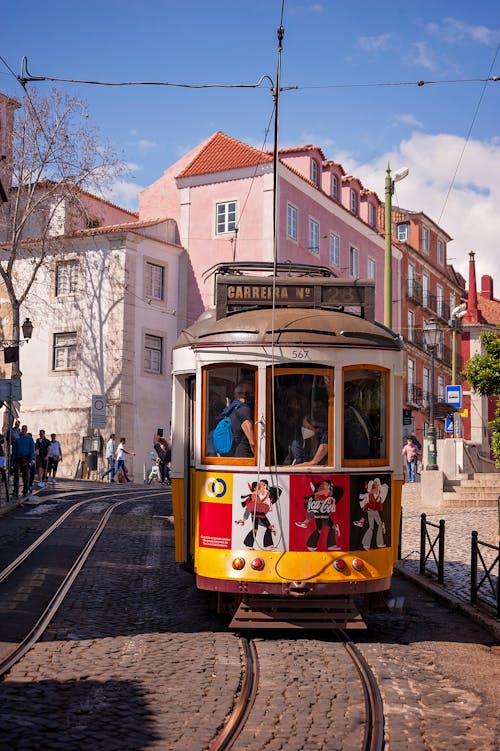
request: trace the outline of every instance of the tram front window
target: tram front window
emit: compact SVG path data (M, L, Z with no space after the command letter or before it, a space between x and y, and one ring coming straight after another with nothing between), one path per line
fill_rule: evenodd
M204 372L204 402L205 406L204 435L205 456L226 458L255 459L254 415L255 393L255 369L238 366L224 366L208 367ZM229 446L223 450L219 444L220 440L214 431L226 416L230 422L230 429L228 433Z
M387 378L385 371L373 369L345 369L344 377L344 460L381 460L386 458L387 442L386 443L387 396L386 392Z
M333 381L333 373L326 375L325 370L304 372L285 372L275 369L274 379L269 378L268 387L268 398L271 429L268 429L271 464L284 466L308 463L317 455L318 448L327 441L329 405L331 401L331 385ZM328 463L328 450L321 449L319 456L321 464Z

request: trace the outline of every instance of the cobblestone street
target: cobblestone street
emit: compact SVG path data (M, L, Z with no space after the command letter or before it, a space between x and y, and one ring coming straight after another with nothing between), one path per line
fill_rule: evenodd
M444 587L447 593L465 602L470 602L471 580L471 532L478 531L478 540L497 547L499 543L498 539L499 523L497 508L467 508L434 510L425 507L420 496L420 484L404 484L403 490L402 561L399 568L417 576L419 571L421 514L426 512L426 520L438 525L440 520L445 520L445 552ZM493 609L495 606L494 593L486 582L481 589L482 596ZM481 551L487 566L493 564L498 552L482 546ZM437 575L437 569L431 554L425 566ZM497 585L498 563L492 572L493 583ZM431 528L429 532L432 541L437 534L439 529ZM480 579L484 572L481 567L479 571ZM435 549L437 556L437 543ZM498 631L500 635L500 622Z

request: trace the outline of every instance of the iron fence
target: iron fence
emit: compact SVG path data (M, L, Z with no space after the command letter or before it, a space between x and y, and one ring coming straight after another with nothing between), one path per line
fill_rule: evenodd
M431 554L437 569L437 579L439 584L444 584L444 561L445 539L445 520L440 520L438 525L427 521L426 514L422 512L421 516L420 535L420 566L419 571L422 576L426 571L426 563ZM433 541L428 530L428 529L429 527L439 529ZM426 553L427 541L429 544L429 548ZM438 546L437 557L436 554L436 542Z
M484 584L486 590L491 590L494 603L496 600L496 614L500 619L500 548L479 540L477 531L473 531L471 537L471 585L470 600L471 604L477 604L479 590ZM488 565L482 553L481 547L496 551L496 557L492 563ZM499 567L495 583L495 581L492 575L495 566ZM490 598L484 596L480 599L487 604L491 604ZM478 570L480 561L482 568L482 575L480 579Z

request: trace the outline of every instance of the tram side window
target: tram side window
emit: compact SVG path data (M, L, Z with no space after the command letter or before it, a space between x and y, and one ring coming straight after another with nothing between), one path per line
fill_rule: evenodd
M254 428L255 416L254 412L255 394L255 369L238 366L211 367L205 371L204 387L205 407L205 455L241 458L254 458ZM227 415L230 419L233 442L229 451L222 453L215 448L213 438L213 431L222 418Z
M387 377L386 373L380 370L364 369L350 369L344 371L344 459L349 460L379 460L385 458L387 449L386 432L387 415L386 394Z
M268 399L270 419L267 424L275 427L275 431L268 429L271 464L278 465L293 465L311 461L322 441L328 442L328 410L333 371L331 377L322 373L300 372L295 371L291 373L278 372L274 378L274 395L272 391L272 383L270 378L268 386L269 390ZM327 454L320 463L327 463ZM273 420L273 402L275 418Z

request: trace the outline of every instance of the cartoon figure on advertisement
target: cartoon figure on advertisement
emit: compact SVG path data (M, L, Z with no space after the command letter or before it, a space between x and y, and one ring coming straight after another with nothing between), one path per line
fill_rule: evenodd
M326 546L329 551L341 549L337 543L337 538L340 534L339 524L331 517L335 514L337 504L343 496L344 491L342 487L334 486L330 480L322 480L315 483L310 483L312 492L309 496L305 497L306 518L294 523L300 527L307 528L310 521L314 518L315 528L305 543L309 551L317 551L322 529L327 528Z
M362 538L361 544L365 550L369 550L372 546L374 530L375 525L377 525L376 538L376 544L377 548L387 547L384 541L385 525L380 515L390 487L386 484L381 482L380 478L374 478L366 483L366 492L359 495L360 505L367 515L368 527ZM365 522L365 517L361 517L363 518L353 523L357 526L364 526Z
M253 549L256 543L258 528L263 527L265 531L263 537L263 547L268 548L273 547L273 539L272 535L276 533L275 527L271 523L268 517L268 514L281 495L281 489L270 485L266 479L248 483L249 493L243 496L241 504L244 509L243 518L235 521L237 525L243 526L250 517L252 521L252 527L244 539L243 544L248 548Z

